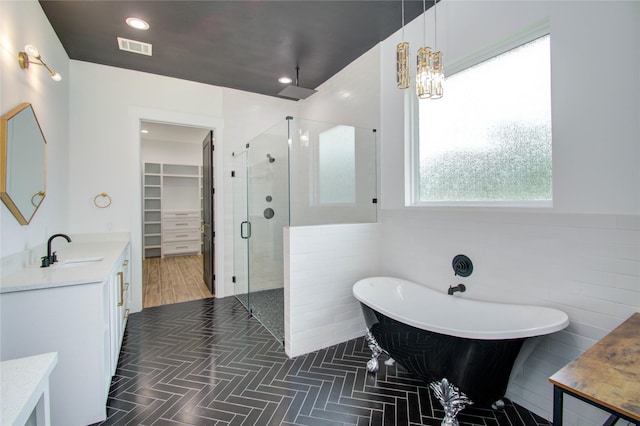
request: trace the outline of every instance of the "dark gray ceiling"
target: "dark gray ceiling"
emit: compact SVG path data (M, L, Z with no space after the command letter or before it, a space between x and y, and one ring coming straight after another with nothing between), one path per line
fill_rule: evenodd
M214 1L40 1L42 8L71 59L135 70L267 95L276 96L285 86L276 80L286 74L295 79L295 67L300 66L300 86L315 89L351 62L401 27L401 0L382 0ZM153 44L153 56L145 56L118 50L117 36ZM405 23L422 13L423 1L405 0ZM134 30L126 25L125 19L131 15L149 21L150 29L146 31Z

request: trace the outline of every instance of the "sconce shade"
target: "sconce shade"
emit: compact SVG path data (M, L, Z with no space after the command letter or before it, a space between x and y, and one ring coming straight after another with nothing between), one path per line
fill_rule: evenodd
M38 49L35 46L31 45L26 45L25 48L25 53L26 51L27 55L30 55L36 58L40 58L40 54Z

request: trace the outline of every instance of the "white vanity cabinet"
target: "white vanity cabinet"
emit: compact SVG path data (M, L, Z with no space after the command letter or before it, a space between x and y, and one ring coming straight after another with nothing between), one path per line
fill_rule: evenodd
M128 316L130 309L129 307L131 298L130 283L130 249L128 246L117 261L114 270L110 275L108 284L110 291L110 331L111 341L110 345L111 349L110 354L110 375L115 374L120 350Z
M128 314L129 288L130 247L128 241L108 241L95 243L73 243L58 252L59 263L49 268L28 267L3 279L0 285L0 360L4 361L49 352L58 352L58 364L50 376L51 424L68 426L92 424L106 419L106 403L112 376L116 365ZM84 257L101 257L101 261L64 264L64 259Z

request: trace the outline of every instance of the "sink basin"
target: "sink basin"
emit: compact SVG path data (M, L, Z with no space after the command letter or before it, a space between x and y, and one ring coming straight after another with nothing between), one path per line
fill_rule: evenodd
M93 264L102 261L104 257L85 257L87 258L82 258L68 259L61 262L54 266L57 268L67 268L72 267L85 266Z

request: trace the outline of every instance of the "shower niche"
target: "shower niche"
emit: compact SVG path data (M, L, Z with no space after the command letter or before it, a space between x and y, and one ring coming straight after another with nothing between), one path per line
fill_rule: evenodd
M353 223L369 223L377 221L376 194L376 130L345 125L304 120L287 117L246 144L242 151L233 153L234 281L234 296L284 345L284 319L285 305L284 286L283 229L288 226L300 226Z

